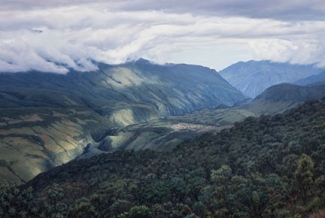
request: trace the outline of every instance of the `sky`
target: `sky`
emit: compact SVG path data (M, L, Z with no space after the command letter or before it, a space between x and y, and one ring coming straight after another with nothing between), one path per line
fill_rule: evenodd
M170 63L184 63L201 65L212 68L218 71L238 61L259 60L270 60L276 62L289 62L295 64L315 64L320 67L325 67L325 0L225 0L166 0L162 1L154 0L6 0L0 0L0 72L17 72L35 70L46 72L67 73L71 68L80 71L87 71L96 70L95 62L103 62L109 64L117 64L138 59L142 57L159 64Z

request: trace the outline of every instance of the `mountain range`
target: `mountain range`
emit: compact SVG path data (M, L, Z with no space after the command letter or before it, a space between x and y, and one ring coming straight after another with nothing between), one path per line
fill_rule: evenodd
M239 90L251 98L254 98L260 94L265 90L270 87L277 84L284 83L294 83L299 80L304 81L305 78L321 73L325 69L318 68L314 65L301 65L285 63L276 63L269 61L249 61L247 62L239 62L228 67L220 71L219 74L224 78L232 85ZM301 86L304 84L300 82Z
M294 84L301 85L303 85L301 86L313 84L320 83L324 83L325 81L325 71L322 71L322 72L316 75L313 75L306 78L301 79L295 82Z
M310 84L305 87L292 84L280 84L268 88L254 99L249 98L231 85L222 77L214 70L200 66L181 64L158 65L144 59L117 65L98 64L98 70L91 72L77 72L72 70L65 75L38 72L16 73L0 73L0 177L20 184L25 183L40 173L75 159L88 158L98 154L128 149L137 150L149 149L166 152L172 150L185 140L198 136L205 132L216 131L231 127L235 123L252 116L273 115L294 107L308 100L320 99L325 96L325 84ZM305 81L313 81L322 75L319 70L311 66L298 66L287 64L277 64L266 61L252 62L240 63L242 67L236 69L256 69L260 67L279 76L273 80L279 82L286 78L292 80L302 76L313 75ZM255 76L247 76L246 81L250 78L262 91L265 84ZM300 70L299 76L292 75L295 70ZM311 69L313 74L307 74ZM281 75L288 72L287 76Z
M233 87L226 81L215 71L205 67L181 64L159 65L151 64L148 60L140 59L140 60L120 65L112 66L104 64L99 64L99 69L94 72L81 73L72 71L66 75L34 72L10 74L0 74L1 107L66 107L70 106L81 107L88 107L96 111L105 116L114 110L114 106L119 102L124 102L127 104L135 104L139 103L153 106L159 115L180 115L204 108L215 108L221 105L231 106L238 102L245 99L244 95Z
M181 115L206 108L215 108L221 106L231 106L246 99L244 95L233 87L215 71L205 67L180 64L159 65L153 64L146 60L140 60L119 65L98 64L98 70L94 72L76 72L72 71L65 75L38 72L16 73L0 73L0 169L0 176L19 183L23 183L29 180L39 173L67 162L93 149L93 152L110 151L119 148L132 148L132 141L137 141L136 147L147 147L141 144L151 140L153 144L167 144L171 146L179 142L175 136L174 123L170 122L163 127L141 127L142 131L119 129L132 125L144 123L151 125L150 121L169 116ZM162 133L173 133L168 136L167 142L162 137Z

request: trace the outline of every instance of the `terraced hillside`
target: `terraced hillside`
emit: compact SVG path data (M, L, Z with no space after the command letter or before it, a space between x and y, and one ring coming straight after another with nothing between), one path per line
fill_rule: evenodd
M18 183L23 183L31 179L38 174L51 168L67 162L82 154L89 143L94 144L94 139L104 133L109 126L113 127L108 121L91 110L87 109L33 108L17 108L15 109L0 109L0 167L0 177Z

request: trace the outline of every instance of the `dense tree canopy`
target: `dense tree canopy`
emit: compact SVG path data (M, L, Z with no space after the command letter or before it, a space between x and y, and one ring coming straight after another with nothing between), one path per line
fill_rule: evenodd
M311 101L299 107L274 116L263 116L259 118L249 117L245 121L235 124L233 128L223 130L219 133L213 132L207 133L193 140L188 140L169 153L162 153L149 150L137 151L129 150L100 155L86 160L76 160L40 175L27 184L21 187L6 183L0 184L0 217L284 217L317 217L317 213L322 214L325 204L325 101Z

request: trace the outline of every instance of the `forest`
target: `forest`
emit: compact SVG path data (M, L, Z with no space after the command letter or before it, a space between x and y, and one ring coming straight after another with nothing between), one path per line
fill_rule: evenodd
M325 211L325 99L317 101L310 101L298 107L273 116L249 117L242 122L235 123L233 127L219 132L209 132L190 140L185 141L169 152L122 150L107 154L98 155L89 159L75 160L39 175L28 183L21 186L2 181L0 185L0 217L117 217L121 218L152 217L190 218L199 217L266 217L270 218L307 217L324 217Z

